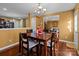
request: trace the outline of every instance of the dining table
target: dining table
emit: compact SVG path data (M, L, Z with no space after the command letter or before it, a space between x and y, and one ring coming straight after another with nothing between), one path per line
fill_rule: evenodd
M51 33L48 33L45 32L41 33L27 33L27 36L33 37L38 39L37 40L40 42L43 42L44 44L44 55L47 56L47 43L49 39L50 41L51 37Z
M49 39L50 41L52 33L46 33L44 32L42 33L37 34L39 33L26 33L28 37L29 36L34 38L38 38L36 40L40 42L43 42L44 44L44 54L46 57L48 53L47 52L47 43ZM21 44L21 39L20 41L19 39L20 43L19 45L22 45ZM18 46L20 47L22 46Z

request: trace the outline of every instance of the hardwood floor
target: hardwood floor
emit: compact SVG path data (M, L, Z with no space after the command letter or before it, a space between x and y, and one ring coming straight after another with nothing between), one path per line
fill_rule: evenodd
M64 42L59 42L56 44L55 55L58 56L78 56L78 53L76 49L74 48L69 47L65 44L68 44ZM4 51L0 52L0 56L22 56L19 52L18 54L19 50L18 52L18 45L16 46L11 48ZM32 56L36 56L34 52L30 55ZM41 56L43 56L43 52L41 52ZM43 49L42 47L42 51L45 51ZM52 53L53 53L53 52L52 51ZM49 54L48 53L48 55L49 55Z
M68 44L64 42L61 42L57 43L56 49L55 54L56 52L56 56L78 56L78 53L76 49L74 48L69 47L65 44Z
M2 51L0 51L0 56L16 56L19 52L19 45L15 45L17 46L13 46L6 49Z

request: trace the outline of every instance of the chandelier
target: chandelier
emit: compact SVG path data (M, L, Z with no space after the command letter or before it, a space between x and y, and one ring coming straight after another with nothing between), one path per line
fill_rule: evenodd
M38 16L44 15L46 11L46 8L42 8L44 7L40 5L42 4L38 3L36 8L34 8L33 13Z

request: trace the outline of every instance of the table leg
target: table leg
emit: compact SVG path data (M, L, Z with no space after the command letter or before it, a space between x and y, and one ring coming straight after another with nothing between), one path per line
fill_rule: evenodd
M45 41L44 44L44 55L47 56L47 41Z

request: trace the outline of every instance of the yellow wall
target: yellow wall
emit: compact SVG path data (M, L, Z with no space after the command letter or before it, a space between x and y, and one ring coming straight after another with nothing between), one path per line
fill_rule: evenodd
M72 11L67 11L67 12L60 13L59 25L58 23L59 31L60 31L60 34L59 35L60 35L60 39L67 40L67 41L74 41L74 13L73 10ZM70 28L68 29L68 28ZM71 29L69 30L69 29Z
M58 21L47 21L46 27L47 29L51 29L53 27L58 27Z
M6 46L7 46L11 44L15 43L19 41L19 33L22 32L26 32L26 28L22 29L6 29L8 30L5 29L1 30L0 28L0 48ZM29 28L28 27L28 29L29 29Z
M43 17L41 16L36 16L36 28L40 25L44 30L44 24Z
M47 15L50 16L59 15L58 25L56 22L56 26L58 26L60 34L59 32L59 38L63 40L70 41L74 41L74 14L73 10L68 11L62 12L59 13ZM49 29L55 24L51 21L50 23L48 20L47 24L47 28ZM70 30L68 28L68 26L71 30L71 33ZM72 24L69 23L70 21L71 23Z

